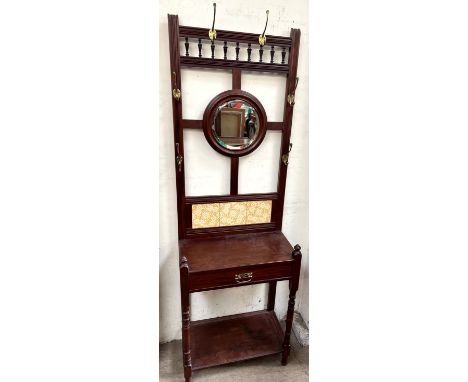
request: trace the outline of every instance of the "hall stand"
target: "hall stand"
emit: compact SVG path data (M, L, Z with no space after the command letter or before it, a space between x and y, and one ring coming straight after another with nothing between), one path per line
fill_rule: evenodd
M180 26L177 15L168 15L171 81L174 137L174 158L176 178L182 318L183 363L185 381L192 381L192 371L204 368L278 353L282 354L281 363L286 366L290 350L290 339L296 294L299 284L301 258L300 245L292 246L282 232L283 211L295 94L300 35L300 29L291 29L290 37L262 35L239 32L212 29ZM185 190L183 129L202 129L211 147L219 153L230 157L230 194L218 196L187 196ZM197 321L190 320L190 293L249 285L268 282L269 286L267 308L260 311ZM239 158L252 152L262 143L266 130L276 130L282 134L277 190L270 193L238 194ZM182 113L183 93L181 67L199 68L206 70L224 70L232 73L232 89L217 95L206 108L203 120L184 119ZM242 90L242 71L269 73L286 76L283 121L269 122L263 107L256 97ZM253 139L243 136L230 140L248 143L230 146L227 138L219 137L213 126L220 121L227 126L229 119L237 115L243 120L237 125L242 131L246 110L250 112L249 117L256 135ZM277 281L289 280L289 299L284 333L274 312ZM259 49L259 62L252 62L253 49ZM199 55L190 56L190 44L195 44ZM227 49L235 49L235 59L228 59ZM239 59L240 51L247 52L247 60ZM205 51L211 52L211 56L203 57ZM215 58L220 51L222 58Z

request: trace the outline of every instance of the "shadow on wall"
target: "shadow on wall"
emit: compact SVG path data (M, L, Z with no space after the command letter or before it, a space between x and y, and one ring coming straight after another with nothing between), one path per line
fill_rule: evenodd
M168 255L164 261L160 263L159 274L159 330L160 336L159 341L162 343L181 338L181 320L179 325L173 325L168 318L173 317L181 317L181 309L180 292L178 287L179 283L178 260L177 248L173 248L175 249Z

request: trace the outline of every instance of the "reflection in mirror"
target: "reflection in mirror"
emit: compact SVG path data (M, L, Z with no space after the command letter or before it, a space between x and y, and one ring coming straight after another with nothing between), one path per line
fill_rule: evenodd
M249 146L257 139L259 131L258 113L250 104L243 100L230 100L220 105L215 113L214 120L212 127L217 142L223 147L233 150L240 150Z

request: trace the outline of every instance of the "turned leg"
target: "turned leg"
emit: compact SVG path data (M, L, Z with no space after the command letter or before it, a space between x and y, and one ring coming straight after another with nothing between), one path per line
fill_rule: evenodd
M282 360L282 366L287 364L291 346L290 345L290 338L293 320L295 302L295 298L296 292L298 288L300 271L301 258L300 245L295 245L292 255L294 261L293 266L293 271L292 278L290 282L290 290L286 322L285 334L283 343Z
M191 360L190 339L190 310L189 306L186 306L183 312L182 317L182 332L183 354L184 376L186 382L191 382L192 368Z
M295 302L295 291L294 293L290 293L287 314L286 322L285 335L283 344L282 361L282 366L287 364L291 346L290 343L290 338L292 326L294 310Z
M276 289L277 283L276 281L271 281L273 282L269 282L268 302L267 309L269 311L273 311L275 306Z
M181 298L182 320L182 337L183 357L183 361L185 382L192 382L192 369L190 341L190 295L188 285L188 263L186 258L182 257L180 265Z

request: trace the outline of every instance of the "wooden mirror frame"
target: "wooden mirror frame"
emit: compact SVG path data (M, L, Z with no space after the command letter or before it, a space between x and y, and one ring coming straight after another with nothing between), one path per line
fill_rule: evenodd
M239 157L244 156L254 151L262 142L265 136L267 128L267 117L264 109L260 101L256 97L249 93L238 89L224 91L213 98L207 106L204 113L202 125L204 134L211 147L218 152L224 155L232 157ZM236 150L232 150L221 146L216 139L212 126L216 113L221 105L231 100L241 100L251 105L258 112L258 134L254 141L244 149Z

